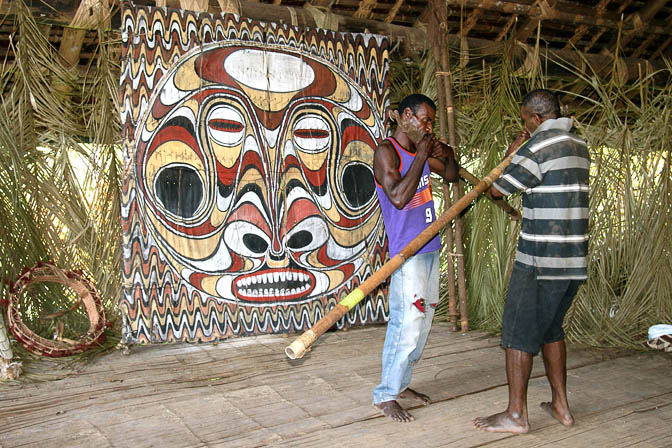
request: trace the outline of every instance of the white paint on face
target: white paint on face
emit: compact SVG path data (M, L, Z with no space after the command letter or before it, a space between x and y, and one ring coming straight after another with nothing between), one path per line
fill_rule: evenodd
M307 87L313 83L315 76L313 69L300 58L292 55L253 49L241 49L229 55L224 63L224 70L239 83L254 89L282 93L294 92Z
M160 91L160 102L165 105L173 105L178 103L193 92L190 90L182 90L177 87L174 82L175 78L175 73L173 73L167 81L162 87Z
M311 293L311 297L315 297L323 295L327 291L329 290L330 282L328 275L322 272L316 271L311 271L315 277L315 287Z
M231 266L232 260L228 249L221 239L214 253L207 258L200 260L191 260L190 263L193 267L200 271L209 272L225 271Z
M252 151L257 153L261 155L261 152L258 143L254 137L255 136L249 135L245 138L243 149L241 152L241 157L248 151Z
M177 117L181 117L185 119L191 123L195 128L196 124L196 116L194 112L191 108L184 106L177 108L168 115L163 120L164 123L172 119ZM141 136L141 140L146 142L151 140L159 128L153 130L149 130L146 126L143 126Z
M235 300L235 296L232 292L232 284L234 277L233 275L224 275L219 279L217 280L215 288L219 297L226 299L231 299Z
M353 85L349 85L350 93L350 97L348 102L342 104L343 107L352 111L357 112L361 110L363 106L363 102L361 96L358 92Z
M280 128L278 127L272 130L260 125L260 127L263 131L264 137L266 138L267 148L275 148L277 144Z

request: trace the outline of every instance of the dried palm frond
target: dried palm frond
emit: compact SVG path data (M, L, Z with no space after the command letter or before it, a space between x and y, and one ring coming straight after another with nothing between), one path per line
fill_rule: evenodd
M98 31L97 50L88 68L73 70L64 66L56 48L47 38L21 0L15 3L14 32L8 48L13 60L7 59L0 68L2 99L0 106L0 227L0 277L9 280L15 279L23 268L44 260L52 260L59 268L83 270L94 282L109 316L115 316L120 285L119 166L119 149L120 129L117 92L119 70L108 53L120 43L114 33ZM55 323L40 320L40 316L53 315L73 307L73 293L66 288L47 285L36 288L22 316L40 336L51 337ZM76 333L86 322L86 316L74 309L58 318L66 329ZM5 299L9 289L2 288L2 295ZM115 344L112 337L108 346Z

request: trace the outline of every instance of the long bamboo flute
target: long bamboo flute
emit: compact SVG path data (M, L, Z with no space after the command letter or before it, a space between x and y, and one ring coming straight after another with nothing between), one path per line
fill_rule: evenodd
M477 197L491 186L509 164L515 152L513 152L494 168L468 193L458 200L396 255L375 272L357 288L351 292L312 327L300 336L285 349L285 354L291 359L302 358L309 347L327 330L388 277L421 248L445 226L449 224L457 215Z

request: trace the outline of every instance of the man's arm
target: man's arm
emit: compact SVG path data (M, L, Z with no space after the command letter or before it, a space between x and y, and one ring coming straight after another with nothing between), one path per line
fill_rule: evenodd
M424 165L431 150L431 146L428 141L429 137L425 137L421 142L416 145L417 153L409 169L403 177L399 174L399 165L400 161L395 150L389 142L385 141L378 146L374 153L374 175L376 180L381 186L388 198L397 209L403 209L416 193Z
M451 147L435 139L433 142L433 150L432 154L428 159L428 163L431 171L442 176L443 179L448 182L454 182L458 180L459 170L459 166L455 159L454 153Z
M526 130L519 131L514 140L509 146L506 151L505 156L509 156L513 152L517 151L521 144L530 138L530 133ZM497 189L496 185L494 185L486 191L486 195L493 199L499 199L504 197L504 193L503 193Z

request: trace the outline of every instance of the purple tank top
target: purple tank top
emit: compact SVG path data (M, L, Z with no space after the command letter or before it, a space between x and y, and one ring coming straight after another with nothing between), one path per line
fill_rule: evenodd
M390 259L396 255L413 239L436 219L430 180L430 171L428 163L425 161L421 177L415 195L403 209L399 210L391 203L381 186L376 181L376 189L383 216L385 227L389 242ZM387 138L396 151L400 160L399 171L402 177L406 174L416 155L408 152L392 137ZM440 250L440 239L437 234L419 250L417 254Z

